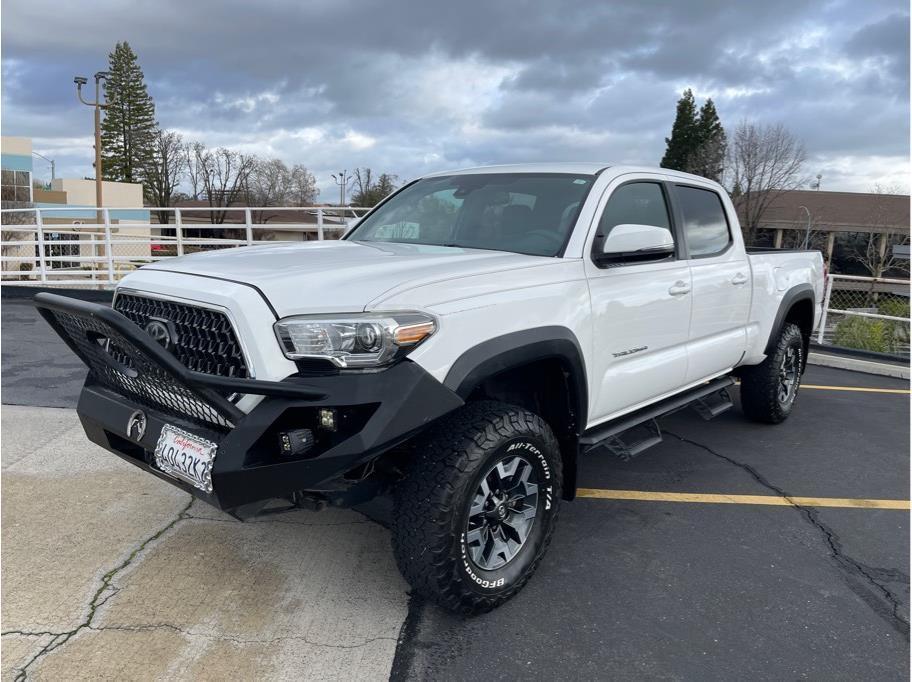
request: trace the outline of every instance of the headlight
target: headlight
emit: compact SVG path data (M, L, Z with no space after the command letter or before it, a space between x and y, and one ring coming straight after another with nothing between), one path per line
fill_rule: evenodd
M402 313L373 313L342 316L299 316L286 318L275 323L274 330L284 353L290 359L313 358L327 359L340 367L373 367L387 364L402 356L436 331L436 320L425 313L406 312Z

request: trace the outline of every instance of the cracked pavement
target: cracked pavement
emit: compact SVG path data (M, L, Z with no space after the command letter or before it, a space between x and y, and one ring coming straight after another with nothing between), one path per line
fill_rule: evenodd
M2 413L3 529L2 640L4 680L113 679L381 679L387 677L406 610L406 587L392 563L387 530L352 511L299 512L242 524L102 451L84 438L74 410L4 405Z
M2 679L377 679L456 680L470 678L757 679L907 680L909 676L909 513L891 510L688 504L585 499L564 505L550 551L530 583L512 602L486 616L465 620L408 598L389 551L386 510L299 512L242 524L156 479L87 443L73 411L29 406L73 406L84 374L80 365L29 307L3 301ZM628 463L594 455L581 461L581 487L760 495L909 499L909 396L803 390L794 416L778 428L748 423L736 408L707 424L687 410L664 420L665 442ZM907 382L811 366L804 384L908 388Z
M581 499L563 506L550 551L533 579L514 600L482 619L464 620L425 604L412 603L391 679L434 680L535 678L717 680L746 679L909 680L909 515L908 511L668 503L621 500ZM593 455L581 461L580 486L591 488L762 495L909 499L909 396L804 390L795 412L785 424L774 427L746 422L737 407L707 423L688 410L662 420L666 441L629 462ZM908 382L810 366L805 384L908 388Z
M830 551L832 558L853 577L859 577L875 590L876 594L871 594L870 590L860 590L851 585L853 590L895 629L908 640L910 631L908 617L902 615L903 605L899 597L887 586L887 582L908 582L908 576L896 569L882 569L868 567L856 559L846 554L836 533L822 522L817 510L795 502L790 494L769 482L754 468L715 451L705 445L670 432L666 432L669 436L703 449L714 456L742 469L752 476L757 482L768 490L790 502L796 511L800 511L815 528L819 529ZM885 610L878 601L882 599L887 602Z

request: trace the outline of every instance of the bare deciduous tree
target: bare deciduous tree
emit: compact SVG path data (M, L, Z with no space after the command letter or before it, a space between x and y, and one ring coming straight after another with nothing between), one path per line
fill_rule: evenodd
M257 159L253 169L249 175L246 190L247 205L260 207L281 206L306 206L312 204L317 194L315 178L303 165L297 164L291 168L279 159ZM256 211L254 217L255 221L264 223L279 215L280 212Z
M150 162L144 168L144 187L146 200L154 207L170 207L176 195L178 187L186 172L183 138L178 132L158 129L155 135ZM170 213L161 210L158 214L159 223L168 224Z
M187 172L187 178L190 184L191 190L191 199L200 199L203 186L202 175L205 171L205 165L202 161L202 159L208 151L203 143L197 141L186 143L183 148L183 154Z
M247 180L245 191L245 200L247 205L256 207L285 206L290 189L290 172L285 163L278 159L263 159L257 158ZM275 212L255 211L253 218L256 222L265 223L279 214Z
M256 157L239 153L223 147L210 150L200 143L196 142L185 147L188 169L188 175L194 195L198 198L201 193L212 209L223 209L237 202L243 195L248 185L249 177L256 164ZM227 212L223 210L214 210L210 212L211 224L220 224L224 223Z
M305 206L313 204L319 193L314 175L303 165L297 164L291 168L291 177L290 200L294 206Z
M781 124L765 125L742 121L736 128L728 146L727 174L732 198L739 210L746 240L749 244L753 242L757 229L761 227L763 217L769 207L782 193L798 188L807 182L801 172L806 156L804 146Z
M885 197L903 193L899 187L875 185L871 193L878 195L880 200L874 203L868 224L879 231L865 234L864 239L857 245L851 258L859 263L869 272L872 277L879 278L891 271L899 271L908 275L910 271L909 259L895 258L893 246L910 244L910 236L894 229L896 220Z

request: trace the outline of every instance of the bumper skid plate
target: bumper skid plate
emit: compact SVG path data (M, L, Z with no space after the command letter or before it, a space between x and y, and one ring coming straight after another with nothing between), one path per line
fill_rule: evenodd
M439 417L463 405L461 398L414 363L404 360L380 372L355 372L318 376L292 376L280 382L215 376L190 371L130 320L106 306L42 292L34 297L37 310L90 369L76 409L89 438L127 461L225 510L309 490L323 490L338 486L344 474L394 446ZM156 449L165 428L184 432L200 443L212 444L211 487L192 484L156 461ZM303 458L289 458L280 454L279 433L292 428L310 427L320 408L332 408L345 418L338 432L323 434L320 446ZM247 414L224 396L231 393L259 395L264 398Z

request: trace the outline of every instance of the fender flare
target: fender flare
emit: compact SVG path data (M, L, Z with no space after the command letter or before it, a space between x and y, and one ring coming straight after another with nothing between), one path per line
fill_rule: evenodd
M803 283L794 286L786 291L781 301L772 325L768 339L763 351L768 355L775 346L780 331L789 312L796 303L806 300L810 302L812 309L812 327L811 332L813 332L813 320L815 301L815 296L813 287L807 283ZM806 364L807 348L805 348L805 366Z
M573 432L561 439L564 474L564 499L574 499L576 490L576 465L578 450L578 440L586 426L588 409L588 385L584 357L578 339L570 329L560 326L545 326L510 333L484 341L468 349L459 356L448 371L443 383L465 401L484 380L507 370L513 369L540 360L559 359L568 375L569 401L575 416Z

